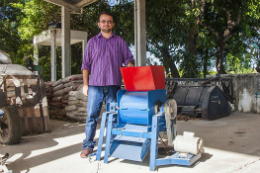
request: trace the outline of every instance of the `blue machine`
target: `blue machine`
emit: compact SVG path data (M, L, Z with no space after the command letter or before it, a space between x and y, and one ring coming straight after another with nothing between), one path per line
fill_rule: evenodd
M96 154L96 159L100 161L105 127L107 125L106 133L104 163L108 163L108 157L113 157L142 162L150 149L150 170L154 172L156 166L173 164L184 165L188 166L192 164L200 158L201 154L198 149L202 144L199 138L195 138L190 134L186 135L187 137L183 138L177 135L176 117L177 113L177 105L174 99L166 100L166 94L164 80L164 68L161 66L149 66L141 67L121 68L125 84L127 90L120 90L117 95L117 103L111 103L107 105L107 111L102 114L102 118L99 137L98 146ZM158 158L158 140L159 132L167 132L168 145L172 146L175 145L175 153L171 156L166 158ZM112 121L116 119L117 121L116 126ZM200 142L200 146L196 145ZM180 140L174 140L178 138Z
M107 164L109 156L119 158L136 161L142 161L150 149L150 170L154 172L156 166L174 164L185 165L189 166L199 159L202 155L200 153L196 155L190 154L184 157L180 157L178 152L168 158L157 159L158 145L158 133L164 131L174 139L176 136L176 115L172 118L170 114L170 133L167 129L167 123L165 109L169 108L166 101L166 91L161 89L162 90L155 90L144 92L129 92L126 90L120 90L118 93L118 102L108 105L107 112L103 112L102 118L97 153L97 160L101 160L101 154L104 132L107 123L106 143L104 161ZM112 127L114 118L117 118L117 124L115 128ZM115 136L111 144L111 135ZM170 112L171 115L174 112Z

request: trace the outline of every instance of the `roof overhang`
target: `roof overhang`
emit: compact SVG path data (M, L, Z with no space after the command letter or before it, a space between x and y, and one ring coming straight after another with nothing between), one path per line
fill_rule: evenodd
M56 32L55 35L56 42L56 46L61 46L62 44L61 35L61 29L51 29L44 31L40 34L34 37L34 44L43 45L51 46L52 44L52 37L51 32ZM82 31L78 31L72 30L70 32L71 39L70 37L70 43L71 45L74 44L84 41L87 41L87 36L88 36L87 32Z
M64 6L69 8L72 13L80 13L82 8L82 7L86 6L95 2L97 0L44 0L44 1L60 6Z

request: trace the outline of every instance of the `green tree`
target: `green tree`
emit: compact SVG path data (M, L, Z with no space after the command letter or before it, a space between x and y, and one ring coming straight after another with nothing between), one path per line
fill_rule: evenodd
M236 34L240 34L238 33L244 30L246 28L240 27L250 23L253 24L250 20L249 17L254 19L259 20L259 5L260 1L234 1L230 0L226 1L218 0L212 1L206 1L204 8L203 16L198 23L201 26L206 28L210 33L211 39L216 40L216 68L219 74L226 73L225 66L225 58L227 54L225 47L228 40ZM248 29L246 35L248 36L252 30Z
M24 16L20 9L16 8L13 4L19 2L19 0L1 0L0 3L0 49L8 53L14 64L15 63L22 63L23 61L23 56L24 55L19 52L20 49L20 45L24 43L21 39L18 30L19 25L20 27L20 22Z
M175 77L202 77L210 73L212 67L212 63L216 61L216 67L219 73L224 73L227 71L239 72L242 67L242 72L248 71L251 66L252 58L256 59L254 53L253 43L257 43L259 26L259 22L260 0L252 1L248 0L244 1L199 0L181 1L162 0L160 1L150 0L146 1L147 25L147 50L164 65L168 76ZM61 21L61 8L41 0L5 0L0 2L0 15L1 19L0 24L0 44L2 49L11 55L11 58L18 63L23 63L23 56L32 56L33 52L33 46L32 42L33 36L38 34L47 29L49 24L55 24ZM133 2L122 1L117 5L112 5L103 0L99 0L94 3L83 8L82 14L71 14L71 29L75 30L88 31L88 39L100 32L97 26L98 15L101 11L109 11L114 15L115 25L114 32L124 38L130 45L134 43L134 25ZM76 44L71 47L72 65L72 74L82 73L80 69L82 61L82 44ZM44 66L44 72L45 80L50 80L50 47L41 46L39 50L40 59L39 60L40 64ZM57 46L57 62L58 78L61 78L61 49Z
M146 2L147 30L147 47L150 52L156 57L160 60L165 68L167 76L176 77L180 77L177 67L177 64L180 63L183 58L183 52L180 48L185 46L186 41L187 43L188 24L186 21L184 11L185 13L184 7L182 1L176 1L166 0L160 1L150 0Z
M106 1L101 0L94 3L83 8L82 14L71 14L71 29L74 30L88 31L88 39L99 33L99 29L97 25L98 17L100 12L106 11L110 11L115 17L114 18L116 25L114 29L116 34L122 36L129 44L134 42L133 38L133 11L132 7L134 2L121 1L119 5L111 7ZM20 9L24 16L21 21L21 25L19 27L19 31L21 39L25 40L29 44L20 45L22 48L22 52L27 56L33 55L33 46L32 41L34 36L37 35L43 31L48 29L48 25L53 24L58 24L61 20L61 7L51 4L41 0L29 0L23 4L21 0L15 4L16 8ZM82 53L82 44L76 44L71 46L71 70L72 74L77 74L81 73ZM50 80L50 48L45 46L39 46L39 64L43 66L44 70L44 74L45 80ZM57 79L61 78L61 51L60 47L56 47L57 55ZM122 30L123 27L126 30Z

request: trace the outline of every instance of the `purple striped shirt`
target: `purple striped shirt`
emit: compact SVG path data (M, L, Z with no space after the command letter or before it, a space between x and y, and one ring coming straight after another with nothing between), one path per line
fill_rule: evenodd
M130 61L134 61L133 56L126 42L120 37L112 33L112 35L108 39L104 38L101 33L91 38L88 42L86 48L81 70L85 69L90 71L89 81L89 85L96 86L100 86L121 85L122 79L120 68L123 64L126 65Z

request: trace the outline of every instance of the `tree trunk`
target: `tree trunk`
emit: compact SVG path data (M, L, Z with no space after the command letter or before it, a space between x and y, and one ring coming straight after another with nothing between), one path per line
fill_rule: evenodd
M170 66L171 74L173 78L180 78L179 72L178 71L176 65L172 62Z
M163 64L166 69L167 72L167 69L170 69L171 75L173 78L180 78L180 76L176 66L171 57L168 51L168 49L163 49L163 48L160 50L164 60Z
M208 49L206 49L206 53L204 58L203 59L203 77L206 78L206 75L208 71L207 69L208 65L208 58L209 60L208 55Z
M195 38L196 38L196 34L198 29L198 27L196 23L192 23L190 28L189 35L189 51L195 58L197 55L197 42Z
M225 38L221 37L220 36L217 49L217 53L216 66L217 72L220 74L226 74L224 67L224 50L225 44L224 39Z

